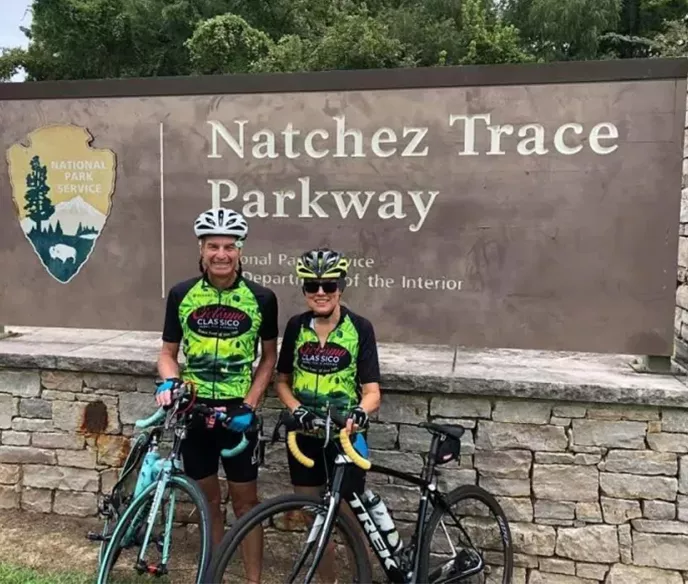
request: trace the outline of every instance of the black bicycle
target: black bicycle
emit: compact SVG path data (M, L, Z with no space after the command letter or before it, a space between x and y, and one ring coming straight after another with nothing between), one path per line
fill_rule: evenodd
M270 584L281 582L306 582L369 583L380 579L399 584L473 582L510 584L513 570L513 553L510 529L506 516L493 496L478 485L462 485L445 494L438 486L436 466L459 459L464 428L459 425L420 423L432 436L428 455L418 476L375 464L365 458L367 449L353 446L345 428L346 420L331 408L327 416L318 420L318 431L338 448L334 472L322 496L289 493L264 501L238 520L226 534L213 556L206 581L214 584L247 582L244 577L240 550L245 537L261 525L265 536L263 556L270 555L272 560L263 563L261 581ZM412 532L407 543L403 543L397 528L381 498L368 489L363 493L354 493L346 500L353 514L340 505L342 483L352 465L409 483L420 488L420 496ZM295 430L297 426L292 416L284 411L275 429L273 440L280 440L279 427L285 425L288 431L287 444L297 460L310 468L314 463L298 449ZM366 538L378 560L379 570L375 577L365 544ZM331 436L332 428L339 432L338 441Z

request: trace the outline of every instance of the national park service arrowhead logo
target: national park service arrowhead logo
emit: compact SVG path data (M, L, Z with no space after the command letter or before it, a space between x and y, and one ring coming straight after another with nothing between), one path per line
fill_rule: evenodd
M115 184L116 156L111 150L90 148L93 136L86 129L72 125L52 125L37 129L28 135L26 144L15 144L8 149L7 157L14 201L22 230L50 275L61 283L68 283L78 273L89 257L110 213Z

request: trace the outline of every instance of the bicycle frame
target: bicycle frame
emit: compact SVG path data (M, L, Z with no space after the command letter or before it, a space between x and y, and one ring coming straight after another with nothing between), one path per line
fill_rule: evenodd
M141 443L141 451L129 467L118 480L113 490L135 471L141 457L146 458L159 444L160 439L166 430L173 428L174 436L172 447L168 455L155 461L153 469L149 476L144 477L142 473L138 474L131 503L154 492L151 504L142 506L133 519L122 539L122 544L127 547L137 544L136 538L143 520L147 525L138 553L135 568L139 573L154 572L158 575L166 574L170 551L170 542L174 517L175 494L172 490L169 498L170 510L165 522L160 563L155 567L148 566L145 560L146 552L151 539L154 522L160 508L166 488L175 474L183 474L180 454L182 442L186 436L189 410L179 411L179 401L170 409L160 408L148 418L136 421L136 427L144 430L145 438L137 438ZM221 456L230 458L244 450L249 443L244 432L238 445L230 449L222 449ZM226 415L196 403L191 408L207 415L214 415L222 424L227 419ZM262 426L262 419L257 415L254 426L261 440ZM90 533L88 538L104 540L102 536L90 537ZM183 416L177 419L179 413ZM111 504L106 499L106 505Z
M153 501L148 510L146 521L147 525L146 532L140 546L136 564L136 569L141 573L149 571L148 565L145 561L145 554L151 538L154 521L160 508L165 490L173 474L182 473L180 462L180 454L181 444L187 430L183 425L175 424L173 444L169 454L161 460L160 471L149 483L145 483L143 477L139 474L135 490L138 496L145 492L150 484L155 483L156 485ZM159 568L159 574L166 574L166 567L169 557L170 540L174 515L175 495L173 491L170 495L170 512L167 518L164 533L162 556ZM158 444L158 439L162 432L165 425L156 426L152 431L147 444L148 448L144 457ZM125 536L124 541L128 542L135 536L146 509L143 508L140 515L133 521L130 528Z
M401 584L417 581L420 557L420 543L424 534L429 502L435 507L441 507L453 516L443 493L438 491L434 476L435 458L439 441L437 435L433 435L428 461L424 466L420 476L413 475L381 465L372 464L368 471L395 477L419 487L421 491L417 514L415 530L410 543L406 545L394 556L369 514L365 505L357 493L352 493L351 499L345 499L349 504L390 583ZM291 574L298 573L314 544L318 530L320 534L314 559L306 578L306 583L311 580L324 552L326 544L330 536L342 497L341 486L348 468L354 464L348 456L340 453L335 459L333 477L323 498L328 506L327 513L322 521L318 515L309 535L306 548ZM412 567L409 571L397 560L410 550L412 555L410 559Z

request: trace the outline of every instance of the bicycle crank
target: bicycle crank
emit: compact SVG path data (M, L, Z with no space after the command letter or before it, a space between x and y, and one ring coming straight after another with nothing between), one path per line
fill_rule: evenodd
M91 541L110 541L111 537L111 534L104 535L100 533L89 531L86 536L86 540L87 539Z
M445 584L450 584L457 582L473 575L484 569L485 565L481 556L475 552L470 550L462 549L455 557L434 570L429 576L429 581L432 582L442 579Z
M168 570L166 564L147 564L142 561L138 561L135 567L136 571L139 575L145 573L153 575L159 577L168 574Z

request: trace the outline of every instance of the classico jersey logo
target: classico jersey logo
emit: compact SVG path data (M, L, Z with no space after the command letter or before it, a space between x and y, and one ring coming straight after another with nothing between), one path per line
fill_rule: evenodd
M111 150L91 148L93 138L87 129L72 125L52 125L39 128L27 136L26 145L16 144L7 149L7 157L14 201L22 230L49 274L59 282L66 283L73 279L89 258L110 213L115 185L116 156Z

